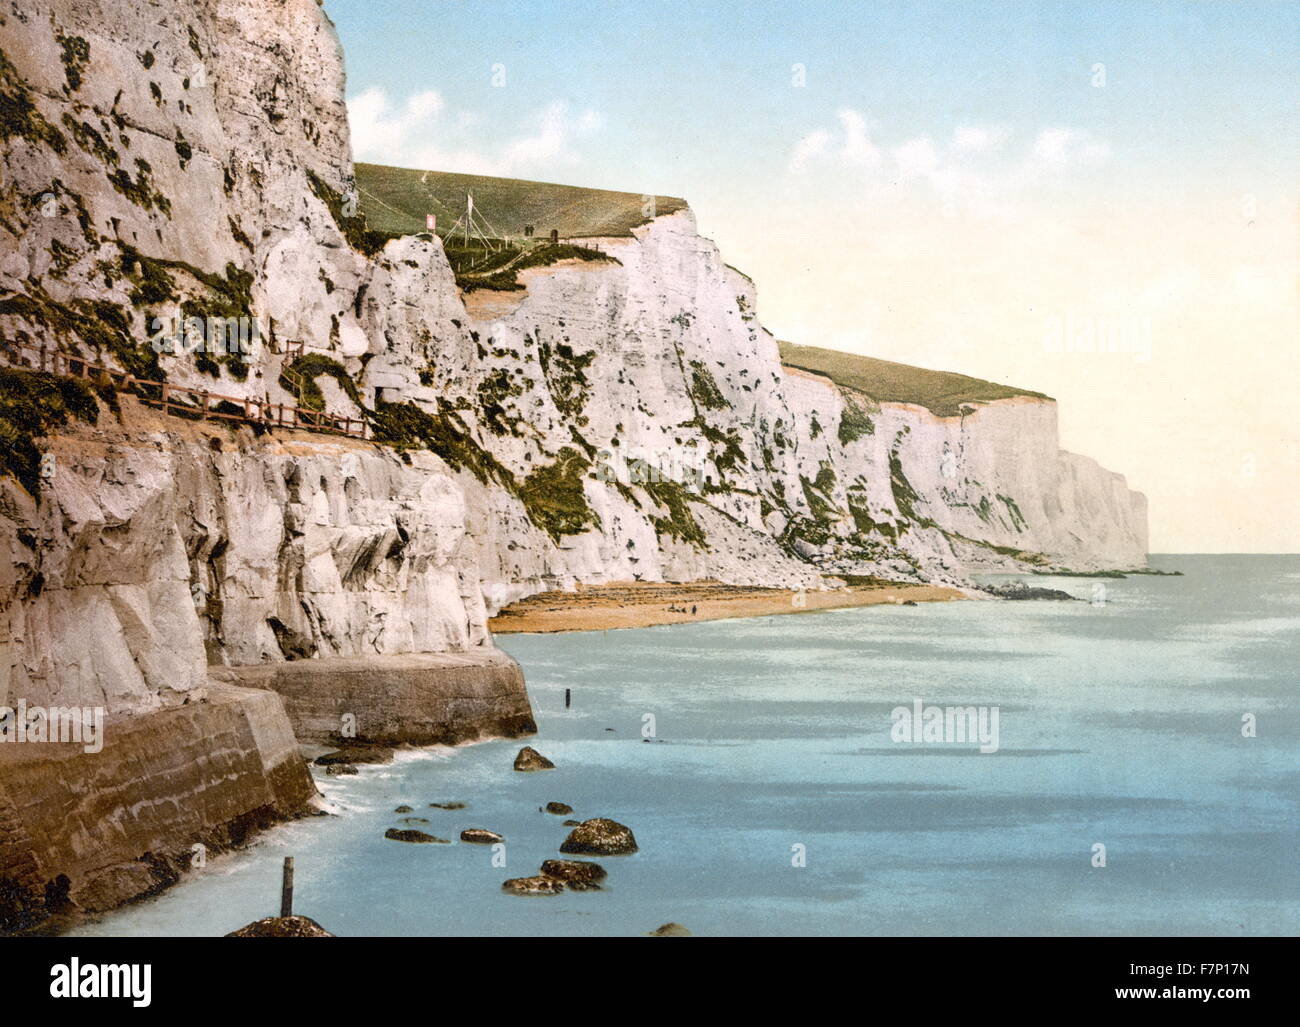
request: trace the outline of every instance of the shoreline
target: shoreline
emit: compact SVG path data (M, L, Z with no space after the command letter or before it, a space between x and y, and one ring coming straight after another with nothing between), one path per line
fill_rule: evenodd
M488 622L492 634L545 633L623 629L884 605L900 605L963 600L971 598L957 587L901 583L853 585L841 589L800 591L752 586L733 586L714 581L686 582L618 582L599 585L578 585L573 592L553 591L538 593L505 607Z

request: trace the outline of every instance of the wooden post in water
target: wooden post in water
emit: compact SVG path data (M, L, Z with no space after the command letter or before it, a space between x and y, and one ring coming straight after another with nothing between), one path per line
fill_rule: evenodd
M283 865L281 911L279 916L286 918L292 916L294 869L294 857L285 857Z

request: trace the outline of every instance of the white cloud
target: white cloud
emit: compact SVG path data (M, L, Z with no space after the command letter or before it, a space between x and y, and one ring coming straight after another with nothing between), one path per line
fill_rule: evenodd
M1071 128L1054 127L1041 130L1033 145L1033 156L1044 166L1058 168L1080 165L1095 165L1103 162L1109 157L1109 146L1084 132Z
M891 155L898 173L902 179L922 178L931 179L940 169L940 156L937 148L929 137L919 137L908 141L892 150Z
M443 170L497 175L548 174L554 169L582 163L578 144L599 131L603 124L599 112L589 109L574 113L564 101L556 101L534 112L512 136L487 138L484 119L473 111L448 112L443 97L431 90L412 95L398 105L382 89L371 88L348 101L355 159L360 161Z
M989 125L968 125L956 127L950 148L958 153L968 152L979 153L1000 149L1011 136L1011 131L1007 126Z
M851 165L874 169L879 167L882 159L880 149L871 141L865 118L858 112L844 108L838 115L844 134L842 153L844 160Z
M947 212L954 213L960 208L983 214L1005 212L1016 198L1062 175L1103 164L1111 155L1108 145L1083 130L1057 126L1042 128L1018 154L1008 145L1014 135L1008 126L993 124L958 125L945 145L930 135L920 135L891 144L878 144L872 137L865 115L849 108L838 112L839 130L816 129L798 141L790 153L789 170L808 173L820 165L837 172L859 171L859 185L877 200L900 187L920 187L939 199Z
M813 158L825 153L831 141L831 134L824 130L817 130L806 136L797 143L792 153L790 161L790 169L795 172L802 171Z
M411 96L402 107L394 110L383 90L369 89L348 102L348 106L355 154L362 159L371 159L377 154L400 151L404 144L426 124L433 124L444 106L441 97L435 91L427 91Z
M589 109L575 119L564 101L555 101L541 111L530 134L509 143L504 147L503 160L511 171L521 167L566 166L580 163L580 159L571 146L577 138L590 135L600 127L600 117Z

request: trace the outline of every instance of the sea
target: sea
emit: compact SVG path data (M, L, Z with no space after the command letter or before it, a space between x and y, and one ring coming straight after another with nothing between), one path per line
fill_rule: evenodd
M213 858L166 893L77 926L78 936L216 936L278 912L282 858L295 857L295 910L340 936L620 936L645 934L670 921L700 936L1286 935L1300 932L1300 708L1300 556L1176 556L1152 557L1152 567L1182 576L1024 577L1030 585L1062 589L1081 601L974 601L873 607L601 632L501 636L498 641L524 668L539 730L536 737L404 752L353 777L317 777L329 813L272 829L247 849ZM638 853L597 859L609 873L602 890L530 898L505 893L503 880L534 875L570 832L563 820L610 817L634 831ZM523 743L554 761L555 770L520 774L511 765ZM384 839L389 827L416 827L453 844L410 844ZM459 833L474 826L502 834L499 847L460 843ZM574 807L569 818L542 812L548 800Z

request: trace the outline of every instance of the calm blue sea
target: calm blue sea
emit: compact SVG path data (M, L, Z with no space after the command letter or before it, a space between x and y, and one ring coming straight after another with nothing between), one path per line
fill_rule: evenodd
M339 935L634 935L675 920L699 935L1293 934L1300 930L1300 745L1300 557L1185 556L1155 558L1152 565L1186 575L1104 580L1105 603L975 602L872 608L600 633L502 637L525 670L539 726L533 745L557 763L555 771L521 775L510 768L519 740L413 753L354 777L319 779L336 815L272 830L251 850L217 859L170 892L78 929L82 935L215 935L278 911L280 860L296 856L297 908ZM606 890L521 899L499 891L504 878L532 875L569 830L538 808L550 799L570 803L579 818L609 815L634 829L640 853L606 860ZM999 752L981 755L974 743L896 743L891 710L922 704L997 708ZM407 845L383 839L399 804L411 804L432 833L454 840L465 827L487 827L506 836L505 869L484 846ZM1092 599L1093 579L1030 579ZM429 810L428 802L467 801L467 811ZM1247 714L1255 718L1255 737L1242 737Z

